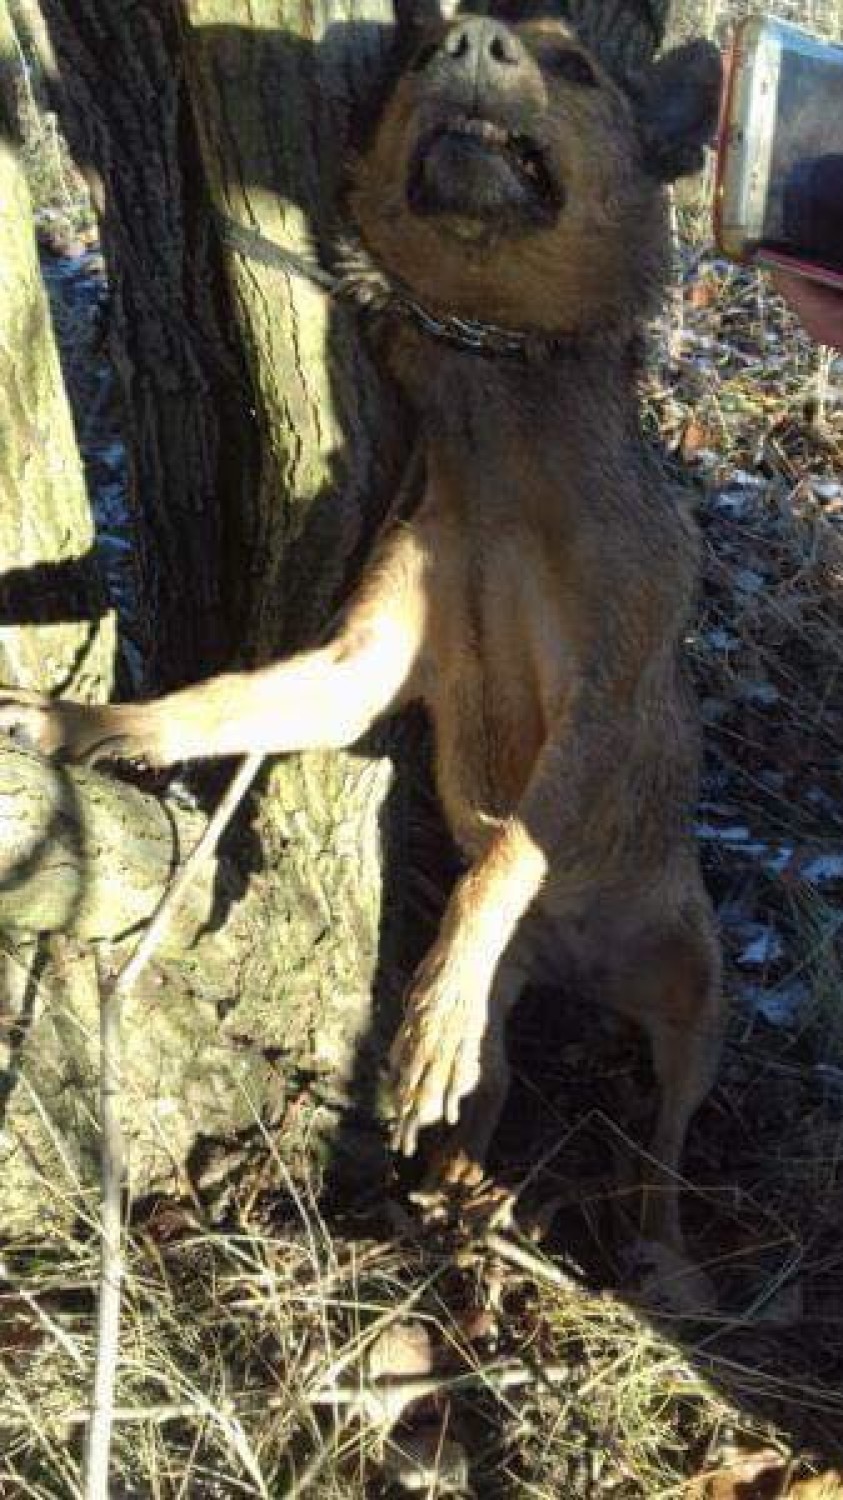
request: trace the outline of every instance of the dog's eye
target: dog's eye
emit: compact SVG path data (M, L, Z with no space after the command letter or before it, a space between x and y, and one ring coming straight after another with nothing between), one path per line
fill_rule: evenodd
M579 52L570 48L555 48L546 50L542 54L541 61L548 72L569 82L582 86L597 87L597 78L588 60Z

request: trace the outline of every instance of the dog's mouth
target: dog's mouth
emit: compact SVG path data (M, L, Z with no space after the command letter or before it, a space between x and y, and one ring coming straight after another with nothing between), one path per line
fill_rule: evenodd
M411 159L407 183L407 201L416 214L447 219L469 231L474 224L480 232L494 228L503 232L520 232L553 223L564 203L564 191L550 172L543 147L530 135L511 130L488 118L460 116L427 130L420 138Z

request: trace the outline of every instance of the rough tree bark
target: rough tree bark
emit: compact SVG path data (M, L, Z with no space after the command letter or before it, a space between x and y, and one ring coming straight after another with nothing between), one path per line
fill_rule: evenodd
M307 283L219 251L209 205L311 254L330 232L350 109L381 63L388 0L343 5L340 0L184 0L181 8L154 0L119 7L106 0L43 0L63 117L98 201L115 302L111 333L126 414L138 521L146 539L142 562L155 684L204 675L225 660L258 660L316 636L342 597L397 486L408 449L400 411L374 371L358 323ZM413 792L418 737L406 726L382 732L362 753L292 757L270 768L211 891L199 891L176 940L143 982L125 1017L134 1190L172 1186L204 1159L204 1142L278 1119L291 1075L324 1078L323 1097L372 1105L374 1060L381 1045L372 999L394 998L402 980L398 956L412 951L407 847L419 816ZM19 825L11 846L29 850L0 905L0 925L38 928L36 980L25 984L13 967L8 1002L17 1012L14 1053L0 1088L8 1162L0 1186L0 1220L25 1228L42 1209L45 1179L63 1215L91 1190L94 1174L95 997L76 956L79 936L115 936L121 920L89 920L103 900L105 860L122 920L149 899L194 826L191 819L138 794L115 793L97 773L71 774L7 752L0 771L0 810ZM60 976L45 1007L47 949Z
M18 76L15 39L5 1L0 0L0 392L0 681L35 690L64 689L88 700L107 696L113 681L115 623L101 583L84 480L39 269L29 199L16 141L13 79ZM17 1066L42 985L59 982L44 942L9 932L0 941L0 1127L5 1123L15 1088ZM4 1184L3 1218L11 1233L27 1217L30 1174L23 1164L26 1141L39 1133L36 1106L22 1096L14 1113L16 1128L0 1133L0 1171ZM25 843L9 849L9 826L0 809L3 845L0 861L0 899L15 902L15 891L37 857L38 831L28 819ZM93 974L90 958L79 960L72 985L76 996L91 995ZM68 911L75 898L68 892Z
M9 94L14 73L15 40L6 4L0 3L0 62L9 90L0 89L0 247L0 406L0 680L35 690L60 686L86 700L107 695L112 683L115 623L101 583L85 483L40 274L27 186L20 165ZM16 628L29 622L38 626L30 631Z

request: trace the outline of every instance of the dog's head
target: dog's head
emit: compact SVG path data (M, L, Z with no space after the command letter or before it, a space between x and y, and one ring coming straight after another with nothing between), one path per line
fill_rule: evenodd
M395 78L353 173L351 209L365 245L376 261L435 311L544 332L572 332L629 321L648 312L662 286L665 263L663 183L700 165L703 145L714 130L720 82L719 58L706 43L693 43L621 79L569 23L546 11L512 22L499 15L443 15L435 0L399 0Z

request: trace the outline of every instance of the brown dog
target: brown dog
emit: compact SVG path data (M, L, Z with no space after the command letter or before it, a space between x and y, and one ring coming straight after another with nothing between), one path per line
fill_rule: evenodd
M697 732L681 678L680 641L697 580L697 539L679 501L639 436L634 353L641 323L658 306L667 270L664 181L698 165L716 113L720 69L712 48L692 43L621 86L564 23L551 17L510 24L486 17L404 17L394 83L355 168L349 206L373 277L384 289L383 327L390 364L418 411L427 487L415 515L388 532L329 644L263 670L219 678L148 704L90 708L63 702L37 706L6 700L1 722L24 729L46 751L144 758L155 766L205 756L350 745L382 714L421 698L435 725L438 785L448 820L471 864L450 900L437 941L413 984L393 1054L398 1147L412 1154L421 1128L443 1120L455 1127L451 1177L482 1161L507 1087L504 1020L526 980L565 973L586 993L637 1019L648 1031L662 1097L651 1152L662 1168L646 1203L645 1234L681 1246L676 1173L689 1120L712 1082L722 1025L718 949L689 826L697 775Z

